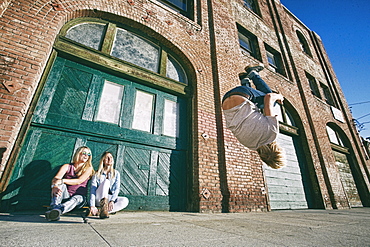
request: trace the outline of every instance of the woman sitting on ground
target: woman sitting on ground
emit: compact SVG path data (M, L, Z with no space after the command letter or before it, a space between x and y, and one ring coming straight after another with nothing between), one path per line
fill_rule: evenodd
M109 213L113 213L119 211L123 209L127 206L129 202L128 198L118 196L120 189L120 173L115 170L113 166L114 165L114 161L112 153L108 152L104 152L100 160L100 164L98 170L93 177L91 183L90 211L89 215L96 216L97 214L101 218L109 218ZM100 210L96 209L99 205Z

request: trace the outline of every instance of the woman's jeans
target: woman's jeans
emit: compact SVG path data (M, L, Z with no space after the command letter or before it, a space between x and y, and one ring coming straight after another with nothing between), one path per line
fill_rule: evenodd
M62 195L60 196L56 196L56 197L52 195L52 200L50 205L51 209L60 209L62 212L62 214L69 212L75 208L78 207L80 208L84 206L86 202L86 197L82 195L76 195L70 196L68 192L67 187L64 183L63 185L59 186L62 191Z
M99 186L96 191L96 195L95 199L96 203L95 205L100 206L100 200L103 198L107 198L109 202L111 199L112 195L109 195L110 184L110 180L106 179L99 185ZM111 213L116 212L126 208L129 202L128 198L124 197L118 197L114 202L113 210L108 213Z

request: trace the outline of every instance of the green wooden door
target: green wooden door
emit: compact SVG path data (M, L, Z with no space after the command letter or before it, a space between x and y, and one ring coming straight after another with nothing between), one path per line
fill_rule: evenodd
M181 97L168 93L90 68L59 57L55 61L38 103L12 175L7 191L2 196L2 208L27 209L49 204L51 179L62 164L70 162L75 149L82 145L86 145L91 148L93 155L93 165L96 170L101 154L108 149L116 156L116 168L121 174L121 194L130 198L129 210L171 210L180 211L185 210L186 200L187 131L186 110L186 101Z

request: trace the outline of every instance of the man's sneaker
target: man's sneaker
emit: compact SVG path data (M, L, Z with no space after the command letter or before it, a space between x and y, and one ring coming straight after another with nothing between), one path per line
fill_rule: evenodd
M246 72L242 72L238 74L240 80L241 80L247 77L248 73Z
M100 207L99 218L103 219L105 218L109 218L108 207L108 199L106 198L102 198L104 199L101 199L100 203Z
M58 221L60 219L61 211L60 209L54 209L47 211L45 214L45 216L48 221Z
M250 65L246 67L245 68L246 73L246 77L250 77L249 76L252 71L258 72L257 73L262 70L264 69L264 64L260 63L261 64L254 65Z
M241 84L241 85L245 86L249 86L250 88L251 84L251 80L248 78L247 77L248 74L245 72L241 72L240 74L239 72L239 76L238 74Z

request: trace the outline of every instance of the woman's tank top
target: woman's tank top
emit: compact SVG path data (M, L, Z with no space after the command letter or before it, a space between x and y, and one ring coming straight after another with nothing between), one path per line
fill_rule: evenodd
M67 185L67 189L70 195L70 196L77 195L81 195L86 196L87 194L87 189L88 191L87 185L89 178L80 184L76 185ZM75 174L75 168L73 164L71 163L69 166L68 170L64 176L63 178L68 179L75 179L79 177Z

